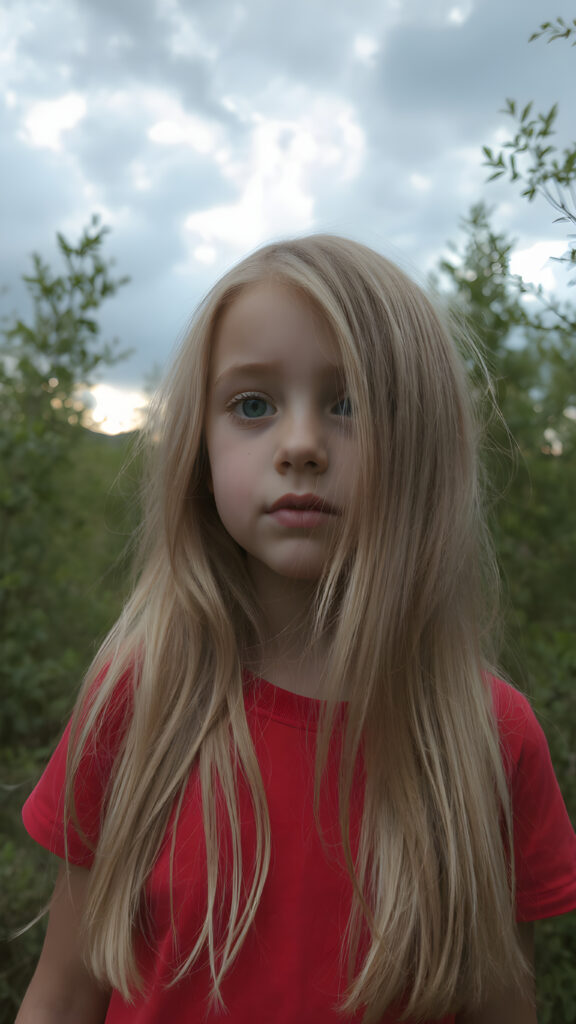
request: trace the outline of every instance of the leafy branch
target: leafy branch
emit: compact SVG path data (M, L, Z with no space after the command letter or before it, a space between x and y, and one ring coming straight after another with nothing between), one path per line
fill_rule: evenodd
M117 344L102 340L99 313L102 303L126 283L127 277L118 277L112 272L113 262L103 251L107 231L95 216L74 245L58 234L59 267L54 269L36 253L32 257L32 270L24 276L28 297L27 314L14 314L0 325L0 576L0 626L2 714L0 718L0 744L9 746L28 730L33 719L40 731L45 709L65 670L68 640L64 637L57 657L51 645L59 627L58 609L70 606L70 585L61 578L62 548L58 539L77 524L69 519L67 472L72 464L73 451L83 435L80 428L84 406L80 390L90 383L97 368L124 357ZM20 694L26 686L27 699L25 713Z
M558 39L568 39L576 35L576 19L573 19L571 24L567 24L562 17L558 16L555 22L545 22L541 24L539 30L535 32L529 37L529 43L543 36L548 36L547 43L551 42ZM571 45L576 46L576 38L574 38Z
M506 175L511 182L520 182L522 186L521 195L530 202L538 195L542 196L557 214L555 221L576 225L576 142L561 150L553 143L558 112L558 104L554 104L547 112L534 113L532 101L521 107L512 99L508 99L502 113L512 118L517 126L513 135L498 152L487 146L483 146L484 163L492 172L487 180L492 181ZM561 17L554 22L546 22L530 37L530 41L548 35L548 43L557 39L575 37L571 45L576 45L576 19L569 25ZM571 244L560 260L573 266L576 262L576 246Z
M78 421L79 404L78 389L89 384L98 366L115 364L129 353L119 350L117 342L102 342L98 317L99 307L129 281L127 277L114 277L111 272L113 261L103 257L102 250L109 229L100 225L98 217L94 216L76 244L71 244L61 233L57 234L58 251L64 265L62 273L57 273L36 253L32 254L33 271L23 277L31 304L31 314L25 319L19 316L0 328L0 393L2 400L0 423L28 420L35 414L45 421L63 419L69 424Z

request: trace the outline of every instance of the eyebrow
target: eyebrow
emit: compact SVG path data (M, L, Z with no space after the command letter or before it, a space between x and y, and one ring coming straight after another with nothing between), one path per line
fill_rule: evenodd
M278 370L280 364L273 362L250 362L246 363L235 363L226 368L214 381L214 387L231 378L244 374L257 374L264 375Z
M279 362L259 362L236 363L226 368L214 381L214 387L218 387L222 383L226 383L228 380L238 376L246 375L265 376L279 371L283 365ZM344 379L344 366L336 364L320 371L320 376L331 377L336 375Z

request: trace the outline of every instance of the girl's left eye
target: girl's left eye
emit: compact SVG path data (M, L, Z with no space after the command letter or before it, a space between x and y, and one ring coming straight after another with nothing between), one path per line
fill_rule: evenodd
M334 415L346 417L350 417L352 414L352 405L349 397L345 395L345 397L336 402L331 411Z
M258 419L272 415L274 410L271 404L262 396L255 394L238 395L231 404L231 408L235 415L242 419Z

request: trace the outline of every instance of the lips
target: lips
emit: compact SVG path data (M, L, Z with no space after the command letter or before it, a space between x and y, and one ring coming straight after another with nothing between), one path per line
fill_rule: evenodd
M274 502L270 507L268 511L272 513L282 510L314 511L329 515L338 515L339 511L328 503L325 499L313 494L286 494Z
M339 511L319 496L310 494L299 495L295 494L287 494L278 499L270 506L268 513L281 527L293 530L310 530L327 523L333 517L339 515Z

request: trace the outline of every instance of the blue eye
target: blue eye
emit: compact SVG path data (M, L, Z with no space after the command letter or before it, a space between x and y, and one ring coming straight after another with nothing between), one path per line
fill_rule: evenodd
M241 395L233 402L234 413L242 419L258 419L263 418L272 414L274 410L270 403L264 398L256 394L252 395L248 394L243 396Z
M242 413L248 418L258 418L266 415L266 411L268 403L260 398L250 398L242 401L241 405Z
M332 413L338 416L349 417L352 415L352 407L350 399L346 396L338 401L332 408Z

